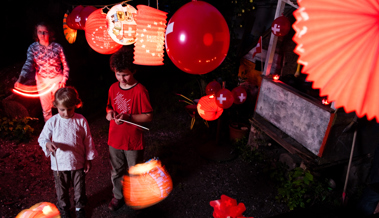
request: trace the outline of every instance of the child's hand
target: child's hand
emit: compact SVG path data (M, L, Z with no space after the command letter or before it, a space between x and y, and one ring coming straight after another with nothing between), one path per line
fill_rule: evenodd
M110 121L115 118L115 111L111 110L107 112L106 118L109 122Z
M53 153L54 156L56 149L57 151L57 147L53 144L55 143L49 142L48 143L47 141L46 146L49 151Z
M87 173L90 171L92 164L91 165L91 160L87 160L85 161L84 172Z
M123 114L121 113L119 114L115 117L115 122L118 126L119 125L123 123L124 122L120 120L123 119Z

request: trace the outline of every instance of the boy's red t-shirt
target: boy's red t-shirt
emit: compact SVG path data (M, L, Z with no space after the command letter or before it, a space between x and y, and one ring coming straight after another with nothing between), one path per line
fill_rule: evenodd
M112 84L109 90L108 97L107 109L112 109L117 112L117 114L121 113L126 114L136 114L151 113L153 110L150 103L148 91L146 89L142 84L138 83L134 86L128 89L123 89L119 87L119 82L115 82L117 83ZM134 125L126 123L120 124L122 125L117 125L114 120L111 120L109 128L108 145L109 145L117 149L128 150L142 150L144 145L143 138L143 129Z

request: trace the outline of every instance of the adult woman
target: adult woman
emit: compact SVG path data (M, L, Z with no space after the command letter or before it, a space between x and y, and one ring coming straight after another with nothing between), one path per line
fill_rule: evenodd
M20 76L17 82L22 83L35 72L35 77L38 90L45 92L47 87L54 87L49 92L39 96L45 122L52 116L52 111L54 94L57 89L64 87L69 76L69 70L62 46L54 41L54 33L47 23L41 22L36 25L35 28L34 37L36 41L30 45L27 51L27 59L21 71Z

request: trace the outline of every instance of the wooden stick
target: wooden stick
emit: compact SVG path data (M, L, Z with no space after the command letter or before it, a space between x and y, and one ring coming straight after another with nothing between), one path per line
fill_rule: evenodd
M119 120L124 122L127 123L140 127L144 129L149 130L149 128L142 126L132 122L120 119Z

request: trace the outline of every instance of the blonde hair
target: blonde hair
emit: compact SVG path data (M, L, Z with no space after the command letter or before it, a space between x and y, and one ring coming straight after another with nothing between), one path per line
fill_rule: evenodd
M55 93L55 97L53 103L56 108L57 106L57 105L61 104L65 107L70 108L72 107L79 108L82 106L82 102L76 89L73 87L67 86L69 87L65 87L58 89Z

